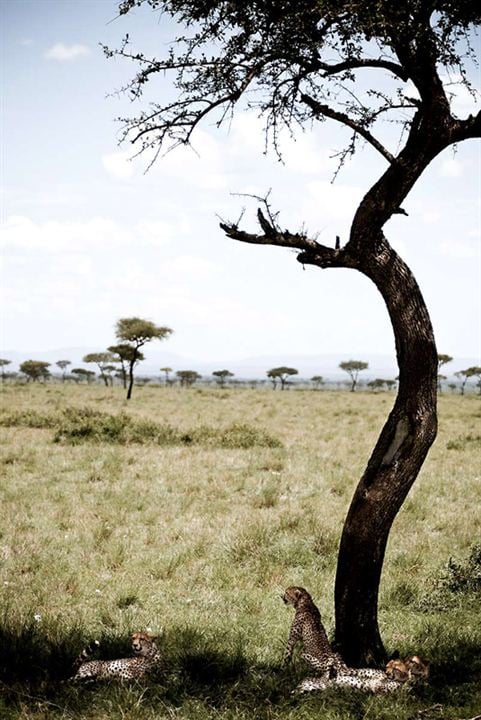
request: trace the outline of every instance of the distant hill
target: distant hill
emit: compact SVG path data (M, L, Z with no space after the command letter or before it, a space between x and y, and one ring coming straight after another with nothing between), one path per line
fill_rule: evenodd
M210 376L214 370L227 369L234 373L236 378L243 379L265 378L267 369L283 365L295 368L299 371L298 377L308 379L314 375L321 375L326 379L336 380L347 379L347 374L338 368L341 361L352 359L348 353L334 353L314 355L299 355L293 354L253 356L241 359L214 358L210 361L196 359L192 356L183 356L169 352L162 347L153 345L145 348L146 360L138 366L137 375L159 377L163 374L159 371L161 367L171 367L174 371L187 369L195 370L204 376ZM27 359L43 360L52 364L52 371L55 372L55 362L62 359L72 360L72 367L83 367L82 357L91 352L100 352L99 347L86 346L78 347L61 348L45 351L30 351L20 352L13 350L0 350L0 356L13 361L7 370L17 370L20 363ZM378 377L388 379L395 378L398 372L395 355L359 354L353 358L369 362L369 369L361 373L361 378L370 379ZM474 357L455 358L449 365L444 366L442 372L450 378L457 371L475 365L481 365L481 360Z

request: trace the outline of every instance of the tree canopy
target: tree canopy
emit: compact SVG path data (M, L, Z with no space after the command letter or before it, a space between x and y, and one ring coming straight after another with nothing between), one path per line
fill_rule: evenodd
M124 89L134 101L146 93L148 84L157 74L170 73L180 96L163 104L153 101L135 117L123 118L124 137L144 150L151 149L157 152L165 142L188 143L196 127L210 113L217 124L228 121L236 104L244 96L249 106L264 115L268 132L276 147L279 130L330 118L346 125L353 133L345 154L353 153L359 140L368 142L391 164L395 156L373 132L380 120L395 118L402 131L421 122L423 106L436 107L436 112L450 119L449 99L439 77L443 70L472 90L463 64L467 56L475 56L470 40L469 28L481 18L479 3L467 0L406 0L401 3L379 0L374 4L359 0L306 0L301 4L294 0L236 2L231 0L124 0L118 7L121 16L144 4L173 17L187 29L163 57L151 57L132 47L129 35L119 49L103 48L108 57L121 56L135 63L139 69ZM480 132L480 115L448 123L451 143ZM366 92L356 92L355 85L358 72L371 69L385 71L392 80L390 91L379 90L378 73L363 74ZM448 137L438 137L438 146L446 142Z

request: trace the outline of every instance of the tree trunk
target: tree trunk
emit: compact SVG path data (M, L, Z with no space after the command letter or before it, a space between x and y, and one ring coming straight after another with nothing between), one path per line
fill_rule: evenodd
M375 283L385 300L393 326L399 369L399 389L395 404L382 431L352 500L342 533L338 561L335 591L336 609L336 644L346 662L354 666L383 664L386 657L378 626L377 615L378 592L386 544L393 521L417 475L436 434L437 352L430 318L418 285L408 267L381 236L376 244L376 254L359 256L358 269Z
M127 395L126 399L128 400L131 398L134 380L133 367L134 369L134 363L130 363L129 366L129 381L128 386Z

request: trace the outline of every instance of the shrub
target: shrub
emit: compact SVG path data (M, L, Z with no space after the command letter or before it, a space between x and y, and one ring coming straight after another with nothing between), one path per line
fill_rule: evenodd
M150 421L136 420L124 413L113 415L85 408L68 408L57 421L54 441L75 444L86 442L101 442L123 444L154 444L162 446L196 445L234 449L238 448L245 449L255 447L279 448L283 445L278 439L270 435L266 431L243 424L234 424L225 428L217 428L203 425L199 427L183 432L167 424L158 424Z
M56 415L43 414L35 410L26 410L22 411L15 411L8 413L2 413L0 416L0 426L5 427L23 427L43 429L44 428L51 428L55 427L57 420Z
M477 544L472 547L471 552L467 560L463 563L458 562L451 558L449 559L445 576L440 581L440 586L453 593L464 593L481 592L481 544Z

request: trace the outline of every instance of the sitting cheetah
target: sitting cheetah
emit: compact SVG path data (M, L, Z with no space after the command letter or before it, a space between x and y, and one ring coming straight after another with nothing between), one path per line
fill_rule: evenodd
M310 595L303 587L288 587L282 598L285 603L292 605L295 609L295 616L292 624L284 657L285 662L290 660L294 647L300 640L303 644L302 658L321 675L314 678L308 678L301 682L297 689L298 692L308 692L316 690L324 690L330 687L348 687L375 693L384 693L396 690L403 684L395 679L390 679L385 671L366 668L359 669L349 668L338 654L333 651L329 643L319 612Z
M132 634L132 649L135 655L134 657L111 660L91 660L86 662L82 661L87 658L95 645L99 646L97 641L84 650L79 657L75 665L79 665L71 680L98 680L111 679L130 680L142 678L152 670L161 658L161 654L155 642L155 636L141 632Z

